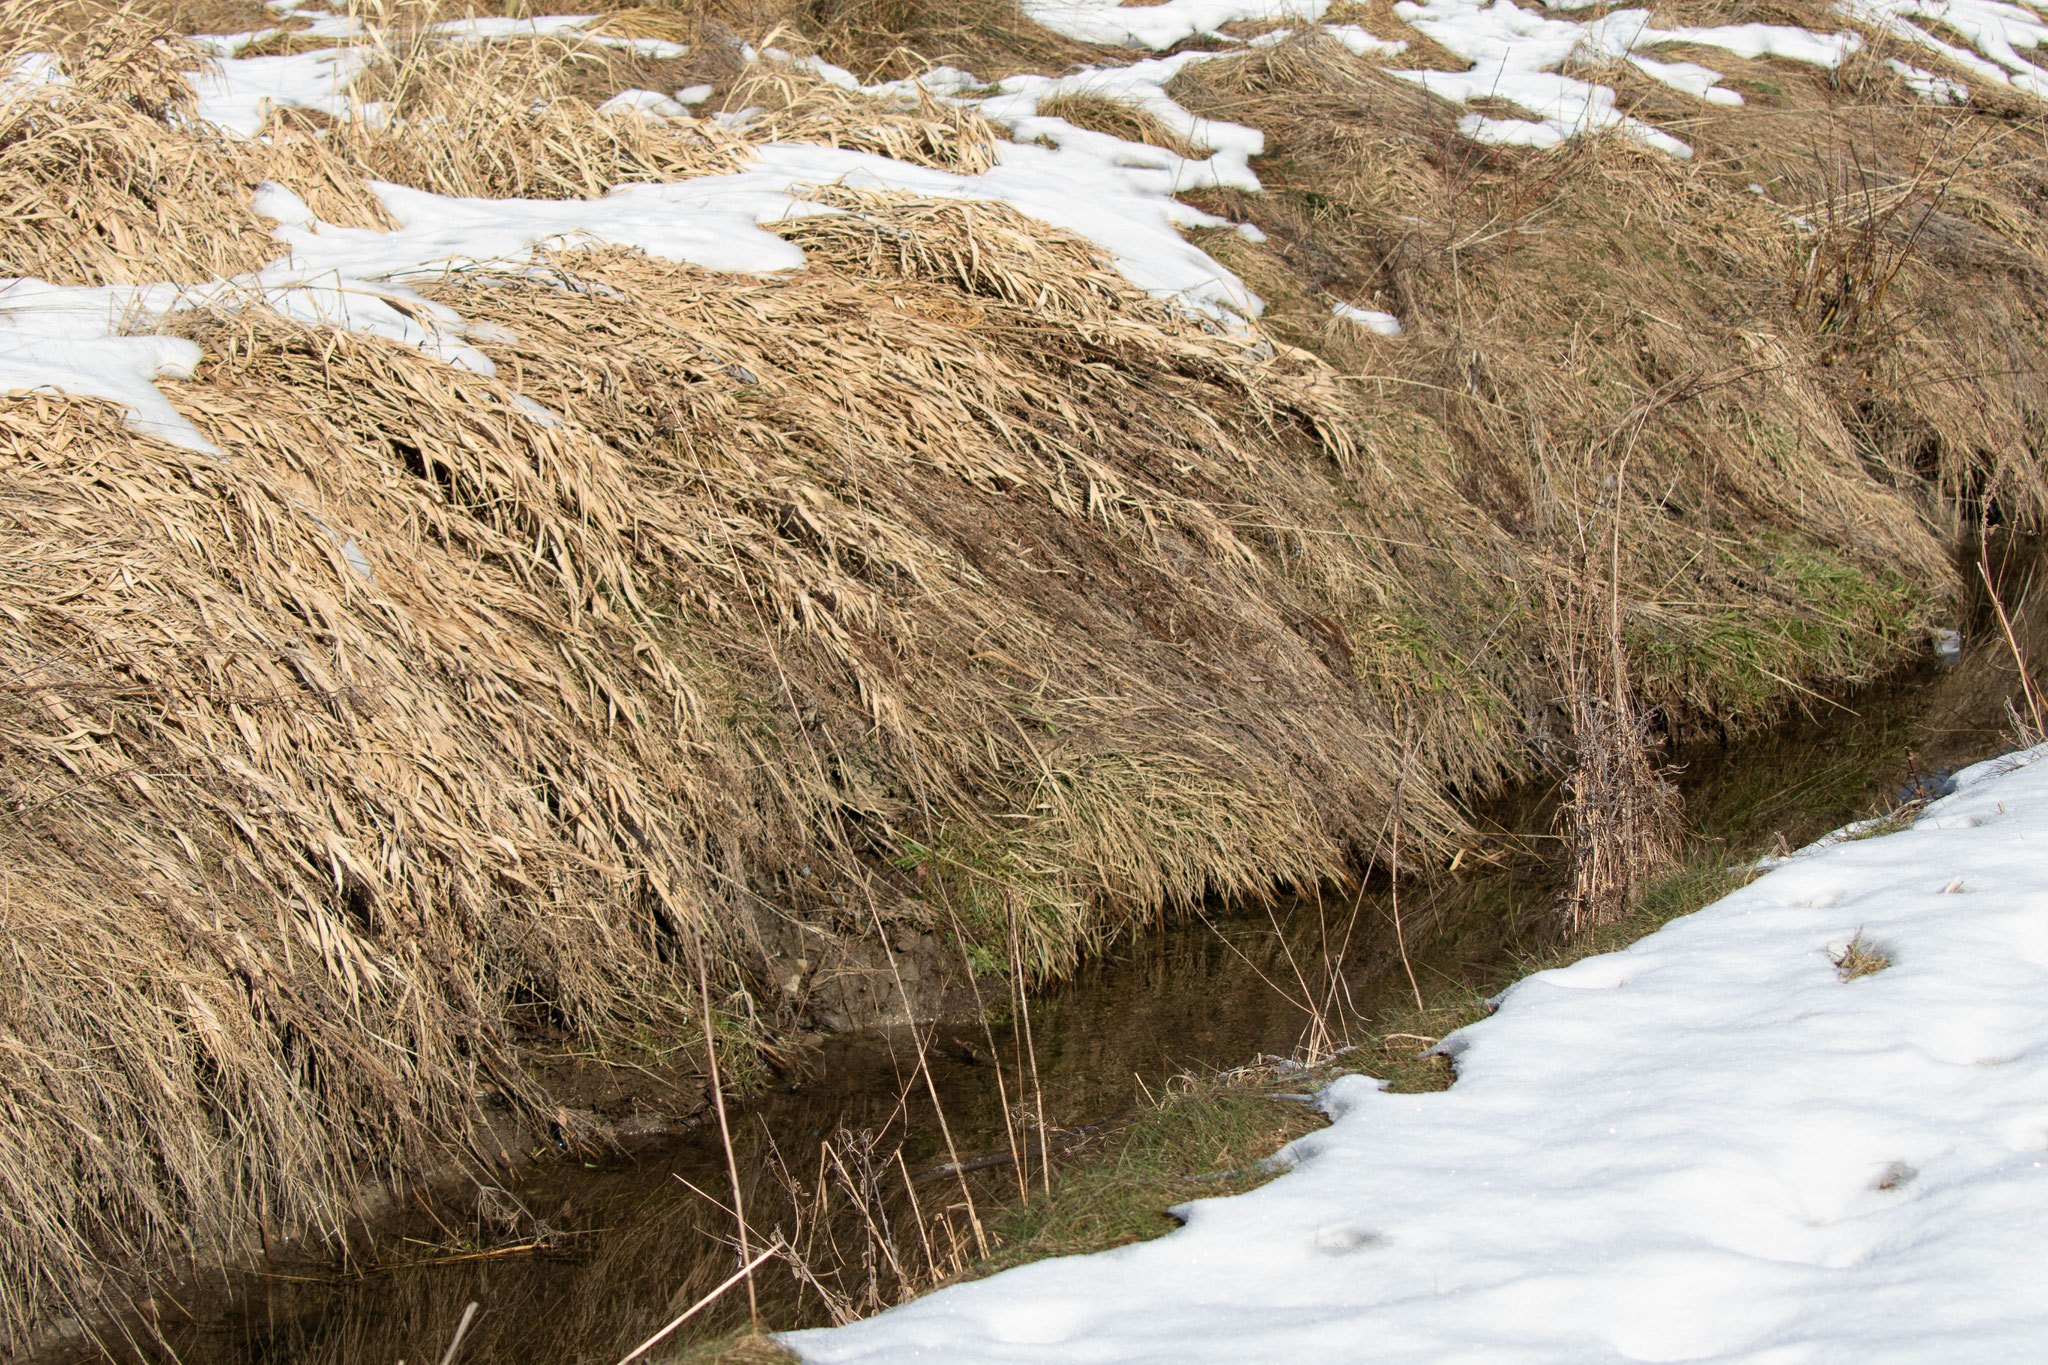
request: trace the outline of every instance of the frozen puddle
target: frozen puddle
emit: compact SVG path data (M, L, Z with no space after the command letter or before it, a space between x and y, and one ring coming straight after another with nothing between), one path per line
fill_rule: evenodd
M2048 885L2048 748L1974 767L1913 828L1881 838L1818 843L1740 891L1625 950L1523 980L1491 1018L1448 1039L1460 1078L1445 1094L1388 1095L1364 1076L1341 1079L1323 1098L1334 1125L1287 1148L1292 1171L1256 1192L1184 1206L1187 1227L1151 1243L1028 1266L935 1294L852 1326L783 1338L811 1362L1225 1362L1310 1360L1556 1362L1718 1360L1790 1365L2040 1360L2048 1338ZM1890 968L1846 982L1833 961L1856 937L1891 958Z

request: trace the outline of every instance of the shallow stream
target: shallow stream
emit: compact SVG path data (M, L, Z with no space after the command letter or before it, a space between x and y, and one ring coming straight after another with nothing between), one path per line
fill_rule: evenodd
M960 1179L932 1177L951 1157L988 1163L964 1186L986 1200L1017 1192L1009 1130L1037 1120L1037 1093L1056 1147L1084 1151L1103 1125L1181 1071L1227 1068L1301 1046L1307 1026L1298 983L1338 956L1354 1027L1370 1030L1382 1006L1408 987L1391 949L1383 894L1353 904L1304 901L1172 927L1127 943L1029 1004L1029 1053L1015 1021L945 1025L929 1038L927 1083L909 1029L840 1036L794 1058L773 1089L731 1107L752 1221L793 1235L803 1210L776 1169L813 1188L827 1141L856 1169L835 1188L874 1191L869 1217L901 1218L910 1201L965 1203ZM295 1268L216 1272L158 1321L163 1344L112 1351L121 1360L209 1362L432 1362L441 1360L469 1304L480 1306L458 1352L460 1363L614 1361L733 1269L729 1183L714 1123L679 1137L658 1138L602 1159L542 1159L510 1190L479 1190L473 1213L460 1201L358 1245L351 1269ZM1794 847L1851 819L1885 808L1908 781L2006 748L2004 701L2014 675L2007 657L1985 644L1948 670L1927 667L1791 720L1759 742L1685 755L1679 779L1695 836L1721 844L1732 863L1778 845ZM1549 912L1555 884L1524 832L1549 828L1545 793L1534 790L1489 814L1502 831L1500 862L1464 880L1403 894L1418 973L1470 979L1500 965ZM822 1296L774 1261L760 1277L763 1316L779 1328L828 1321ZM745 1304L736 1292L672 1339L681 1344L730 1328ZM841 1290L868 1272L855 1253L840 1266ZM1017 1102L1036 1089L1028 1118Z

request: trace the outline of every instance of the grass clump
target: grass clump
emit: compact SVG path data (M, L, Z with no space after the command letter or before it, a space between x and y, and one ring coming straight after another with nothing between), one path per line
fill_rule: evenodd
M1863 931L1859 929L1842 949L1830 954L1830 959L1836 969L1838 978L1845 983L1885 970L1892 965L1891 956L1880 947L1864 937Z
M1043 117L1062 119L1078 127L1161 148L1190 159L1198 159L1208 153L1171 129L1154 115L1125 102L1098 95L1077 92L1058 95L1039 102L1038 114Z
M970 1272L976 1277L1035 1260L1097 1251L1159 1236L1178 1224L1165 1210L1186 1200L1239 1193L1264 1183L1282 1168L1267 1161L1283 1143L1325 1125L1313 1108L1290 1095L1328 1081L1332 1071L1259 1065L1207 1077L1184 1076L1169 1084L1153 1103L1137 1109L1108 1139L1108 1150L1098 1159L1054 1168L1052 1193L1010 1207L986 1221L997 1249Z

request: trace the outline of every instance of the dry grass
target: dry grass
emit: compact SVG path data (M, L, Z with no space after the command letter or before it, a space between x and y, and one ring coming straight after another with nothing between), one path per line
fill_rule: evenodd
M1620 627L1621 602L1618 593L1620 546L1617 526L1604 567L1596 561L1584 566L1578 602L1558 611L1564 695L1559 699L1570 729L1570 766L1564 780L1560 818L1570 858L1570 876L1558 908L1568 934L1576 939L1595 926L1622 918L1654 877L1677 861L1681 837L1679 793L1655 765L1655 715L1641 710Z
M772 0L747 4L736 0L658 0L630 5L612 0L524 0L525 12L617 13L609 29L717 49L743 37L759 42L772 33L779 44L792 51L818 51L868 81L916 75L940 63L955 65L992 81L1018 72L1059 73L1073 66L1127 55L1063 37L1024 18L1013 0Z
M1830 954L1830 960L1836 969L1839 979L1845 983L1885 970L1892 965L1891 957L1884 951L1864 938L1860 929L1839 952Z
M1336 479L1420 524L1426 481L1312 365L1257 359L1138 294L1083 246L995 207L847 198L850 215L791 225L814 265L793 281L713 275L621 254L563 257L556 283L448 282L468 316L513 324L492 381L376 340L298 330L257 314L189 317L209 360L174 397L230 458L201 457L135 437L105 404L19 397L0 407L0 534L9 563L0 723L9 974L6 1279L10 1331L108 1281L95 1266L236 1254L256 1228L294 1238L330 1232L366 1178L401 1179L465 1152L477 1092L498 1090L534 1125L551 1119L514 1046L521 1023L542 1016L595 1043L691 1014L675 954L709 939L736 1013L755 1013L746 973L777 936L864 933L866 908L920 920L919 885L955 887L967 930L1003 946L1012 904L1033 971L1062 970L1086 943L1173 905L1333 874L1383 823L1388 712L1351 671L1334 613L1403 592L1368 522L1332 499ZM271 174L310 194L283 147L197 146L220 170L192 220L243 223L242 187ZM120 174L63 187L78 235L139 192ZM795 865L829 868L853 904L793 902L779 890ZM1418 851L1447 844L1456 818L1440 792L1410 797ZM134 271L199 273L209 264L144 244ZM9 148L26 159L74 130L46 116ZM512 404L511 377L563 421L540 425ZM82 257L52 278L91 283L103 262Z
M782 1023L763 964L898 924L957 927L983 955L1053 975L1109 936L1215 897L1345 876L1383 849L1397 786L1406 863L1426 867L1460 842L1460 801L1588 740L1603 697L1625 768L1647 716L1737 729L1902 655L1955 588L1940 535L1962 504L2031 526L2048 504L2039 473L2042 168L2017 152L2033 124L1791 92L1766 123L1695 109L1692 164L1598 140L1539 154L1473 146L1445 107L1329 44L1295 41L1183 76L1184 103L1267 131L1269 197L1212 196L1271 238L1204 237L1272 303L1269 337L1220 335L1137 293L1088 246L995 206L834 193L842 214L783 225L811 266L770 282L603 252L560 256L549 279L448 278L435 296L508 331L490 380L376 339L298 329L256 312L187 317L208 361L171 396L229 457L212 460L135 437L105 403L16 395L0 416L0 929L15 968L0 976L0 1310L17 1341L42 1316L140 1293L130 1269L327 1231L367 1182L474 1159L475 1096L496 1090L532 1126L561 1121L521 1066L520 1029L546 1019L592 1047L699 1022L677 964L708 944L736 1034ZM970 115L856 99L786 68L739 64L735 35L778 18L856 70L902 73L930 58L1051 70L1086 54L998 5L862 0L746 17L700 5L622 10L619 30L689 34L726 107L764 107L755 129L597 117L606 93L657 76L583 43L422 44L419 7L393 7L371 93L395 116L232 145L178 127L180 51L150 46L173 12L148 6L67 46L74 84L0 127L8 270L70 284L201 279L259 266L273 248L246 191L277 178L332 220L377 226L366 174L451 193L567 196L742 164L749 139L798 136L965 170L988 164L994 135ZM1625 664L1572 686L1589 568L1607 573L1599 635ZM1391 344L1330 319L1330 298L1399 312L1409 335ZM20 36L46 17L17 1L0 26Z
M976 111L938 103L922 93L915 104L890 105L841 88L799 68L773 62L751 64L733 81L722 107L734 112L758 110L746 131L752 142L791 141L847 148L964 174L976 174L994 166L999 132Z
M1075 93L1055 96L1040 102L1038 112L1041 116L1062 119L1079 127L1162 148L1189 159L1199 159L1209 153L1167 127L1153 114L1124 102L1103 96Z
M1781 210L1745 189L1757 163L1724 169L1705 151L1692 163L1594 138L1541 154L1480 147L1457 136L1452 112L1336 47L1311 40L1190 70L1175 89L1197 113L1260 125L1269 137L1268 198L1214 195L1211 206L1256 220L1271 237L1266 247L1213 242L1275 305L1269 325L1427 417L1455 452L1462 492L1510 537L1522 582L1542 582L1548 545L1565 561L1589 528L1622 524L1622 629L1643 695L1675 724L1706 716L1737 730L1766 716L1786 677L1857 676L1922 609L1914 586L1953 581L1938 542L1913 515L1927 474L1960 492L1965 468L2015 490L2032 477L2020 444L1985 449L1977 432L1925 445L1926 471L1872 440L1885 405L1922 433L1960 418L1949 383L1970 387L1980 408L2030 410L2033 376L1980 364L1971 333L1922 324L1900 337L1891 321L1850 341L1794 293L1814 243L1801 244ZM1399 313L1409 337L1392 346L1332 325L1329 296ZM1925 240L1896 272L1889 260L1848 278L1891 281L1860 315L1894 317L1924 264ZM2013 313L2010 291L1950 291L1945 306ZM1817 161L1847 175L1849 128L1821 120L1838 138ZM1838 240L1842 260L1892 241L1851 227ZM1616 507L1613 478L1625 462L1626 487ZM1703 142L1706 114L1683 130Z

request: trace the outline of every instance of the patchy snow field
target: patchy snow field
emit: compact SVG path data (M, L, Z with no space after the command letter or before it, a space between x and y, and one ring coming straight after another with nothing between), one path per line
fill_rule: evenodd
M560 202L452 200L417 191L378 187L402 228L387 235L321 225L288 195L266 189L257 208L280 219L280 261L258 274L186 288L69 289L0 277L0 392L43 389L121 401L135 426L192 449L213 449L156 389L155 379L188 377L200 357L190 343L146 335L155 319L187 307L263 306L304 322L389 335L472 369L488 369L458 314L426 303L404 284L479 265L518 270L543 250L614 242L713 269L769 274L802 266L801 252L762 228L787 217L837 211L805 199L806 187L831 183L949 198L994 200L1097 243L1134 284L1224 325L1240 326L1264 307L1240 279L1182 237L1179 228L1226 225L1175 196L1212 186L1259 190L1250 160L1264 150L1258 129L1193 117L1164 90L1177 71L1314 28L1448 101L1507 100L1530 118L1468 113L1460 129L1477 141L1543 147L1609 128L1676 157L1692 154L1683 139L1619 112L1612 88L1559 73L1570 63L1616 59L1706 104L1742 104L1711 67L1648 55L1674 43L1833 69L1866 41L1852 24L1916 45L1960 73L2037 93L2048 91L2048 72L2029 59L2048 38L2048 0L1840 0L1841 30L1824 33L1765 23L1659 29L1644 8L1571 18L1592 0L1520 6L1505 0L1397 0L1393 15L1471 65L1467 72L1400 69L1407 44L1352 25L1320 25L1330 0L1177 0L1129 8L1108 0L1024 0L1026 13L1064 34L1133 48L1130 63L1008 78L992 86L951 67L867 90L878 99L934 98L976 108L1011 135L993 169L976 176L951 175L873 155L770 144L747 171ZM212 57L195 79L197 121L231 137L255 136L272 107L299 107L339 117L381 118L379 106L352 102L349 88L368 65L367 33L354 19L307 9L305 35L337 45L283 56L237 56L276 28L196 40ZM1115 99L1148 113L1201 150L1192 157L1040 115L1043 101L1072 93ZM445 42L570 35L660 58L684 54L681 44L588 32L596 15L468 20L438 25ZM613 117L687 118L706 91L627 91L604 106ZM1921 97L1937 104L1967 100L1966 84L1894 59L1891 64ZM31 62L0 78L0 99L34 99L39 85L64 79L54 63ZM1332 298L1331 313L1387 337L1400 335L1400 319ZM852 74L822 61L748 49L750 59L804 64L832 83L859 89ZM1239 41L1219 27L1244 20L1297 25ZM1223 50L1145 56L1198 34L1227 44ZM268 0L278 16L298 15L305 0ZM1936 20L1971 45L1961 48L1922 25ZM743 129L743 113L718 116Z
M191 306L264 306L302 321L393 336L471 369L489 367L452 310L428 305L402 283L481 264L518 269L542 250L614 242L718 270L767 273L801 267L802 253L761 228L786 217L837 211L805 200L805 186L834 183L952 198L996 200L1097 243L1136 285L1231 326L1257 316L1264 305L1235 275L1180 236L1179 228L1225 224L1175 197L1205 187L1260 188L1249 160L1264 149L1259 130L1193 117L1164 91L1181 68L1233 51L1142 56L1198 34L1227 41L1218 26L1249 20L1317 26L1329 0L1184 0L1127 8L1108 0L1026 0L1031 17L1068 35L1135 48L1131 63L1009 78L990 87L951 67L867 90L879 99L935 98L974 107L1012 135L994 168L978 176L950 175L876 156L778 144L760 148L758 165L736 174L624 189L587 202L465 201L380 186L402 230L384 235L321 225L287 194L266 188L257 207L280 219L280 262L256 275L189 288L61 289L35 280L0 280L0 392L41 388L123 402L134 425L188 448L213 449L156 390L155 379L187 377L200 358L190 343L145 335L152 320ZM1846 20L1916 44L1978 78L2048 91L2048 73L2025 58L2048 39L2048 14L2001 0L1841 0L1845 28L1831 34L1763 24L1656 29L1646 9L1615 10L1583 22L1568 16L1590 0L1553 0L1546 11L1501 0L1398 0L1394 15L1472 65L1468 72L1399 69L1406 45L1352 25L1323 26L1331 37L1439 96L1458 103L1507 99L1532 118L1468 114L1460 128L1477 141L1544 147L1609 127L1677 157L1692 154L1683 140L1619 112L1612 88L1558 73L1573 60L1618 59L1705 103L1741 104L1713 68L1646 55L1670 42L1834 68L1865 41ZM228 136L253 137L272 107L301 107L340 117L380 117L377 106L352 104L348 88L367 66L366 33L353 19L308 11L308 35L337 45L286 56L235 55L276 29L198 39L211 64L196 76L197 120ZM1203 150L1196 158L1083 128L1037 112L1045 99L1083 93L1131 103ZM683 55L680 44L588 33L593 15L464 21L438 26L447 42L572 34L657 57ZM605 105L614 117L685 118L704 91L629 91ZM1944 103L1968 98L1963 83L1894 60L1892 64L1923 98ZM63 79L54 64L30 64L0 79L0 99L34 99L38 84ZM1400 335L1399 319L1331 299L1332 314L1389 337ZM826 62L747 50L754 60L797 61L838 85L859 88L854 76ZM1939 20L1973 45L1965 51L1910 21ZM279 16L296 14L304 0L268 0ZM1266 45L1293 30L1277 29L1244 44Z
M2048 762L2047 747L1973 767L1906 831L1858 841L1852 828L1780 862L1751 885L1624 950L1533 976L1506 992L1496 1015L1446 1040L1459 1080L1444 1094L1389 1095L1365 1076L1340 1079L1322 1100L1334 1124L1282 1151L1290 1172L1253 1193L1184 1206L1187 1227L1153 1243L1036 1264L944 1291L851 1326L784 1337L809 1362L1483 1362L1738 1361L1761 1365L2034 1362L2048 1359ZM1858 938L1892 965L1851 981L1835 963Z

